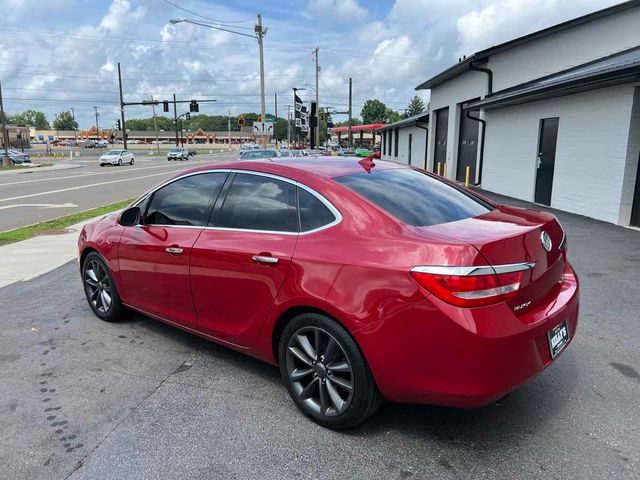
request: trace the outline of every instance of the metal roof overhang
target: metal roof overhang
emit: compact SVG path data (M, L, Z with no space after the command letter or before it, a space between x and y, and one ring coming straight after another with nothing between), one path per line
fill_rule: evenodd
M640 65L634 65L626 68L574 79L542 86L538 88L534 88L529 84L502 94L498 93L479 101L469 103L467 108L480 108L487 110L506 107L552 98L628 83L640 82Z

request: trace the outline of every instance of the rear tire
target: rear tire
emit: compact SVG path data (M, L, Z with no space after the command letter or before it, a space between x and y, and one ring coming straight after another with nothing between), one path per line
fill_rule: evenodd
M88 254L84 259L81 272L85 295L91 309L96 316L102 320L112 322L117 320L122 317L124 309L111 273L105 261L97 252L93 251Z
M315 422L324 427L337 430L344 430L352 428L364 421L376 411L382 402L382 398L364 358L357 344L343 327L327 316L315 313L305 313L294 318L286 325L279 339L278 356L281 377L291 397L298 408Z

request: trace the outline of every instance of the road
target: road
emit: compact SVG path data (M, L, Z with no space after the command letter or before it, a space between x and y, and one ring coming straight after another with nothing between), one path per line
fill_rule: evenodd
M581 279L581 317L578 334L569 348L544 373L497 404L478 410L461 410L423 406L387 404L363 425L348 433L336 433L319 427L299 414L280 382L277 369L137 314L115 324L98 321L86 305L75 262L36 279L0 289L0 463L4 479L114 479L171 478L194 479L290 479L309 478L346 479L640 479L640 330L637 274L640 263L640 232L556 211L564 225L569 238L569 254Z
M226 161L237 158L237 153L210 154L198 155L185 162L169 162L163 157L151 157L137 156L134 165L100 167L97 163L97 157L72 160L59 160L54 162L63 165L73 165L79 168L59 170L40 171L36 168L17 174L0 174L0 231L8 230L134 197L178 171L207 163Z

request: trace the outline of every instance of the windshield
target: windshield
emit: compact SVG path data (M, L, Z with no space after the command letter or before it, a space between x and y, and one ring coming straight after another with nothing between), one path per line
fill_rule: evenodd
M491 206L472 196L422 172L408 168L399 168L390 170L374 171L370 173L361 173L334 178L336 181L360 194L403 222L415 226L427 226L451 222L478 216L493 210Z
M274 151L266 150L261 150L257 151L249 151L242 154L242 158L244 159L249 158L265 158L276 157L277 155L278 154Z
M120 155L121 151L115 150L110 150L105 153L105 155L111 155L113 156Z
M169 151L172 153L179 153L183 150L180 148L171 148Z

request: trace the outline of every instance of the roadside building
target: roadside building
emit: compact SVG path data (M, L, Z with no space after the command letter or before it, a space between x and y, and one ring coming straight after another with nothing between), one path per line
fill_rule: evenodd
M8 138L8 143L7 148L28 148L30 145L30 135L28 126L6 125L6 130ZM4 148L5 135L0 135L0 147Z
M377 132L386 125L382 123L376 123L378 124L358 125L353 125L351 129L352 131L352 145L355 147L361 147L372 148L379 143L380 138ZM340 145L347 146L348 142L348 126L342 126L340 127L334 127L329 129L331 133L331 139Z
M381 158L410 165L416 165L422 167L425 163L427 153L429 116L428 112L427 111L381 127L378 131L381 137Z
M640 150L640 0L631 0L462 57L458 63L420 84L416 89L431 89L431 124L425 168L436 171L439 165L448 178L463 181L468 167L473 181L487 190L618 224L640 226L640 174L638 168Z

